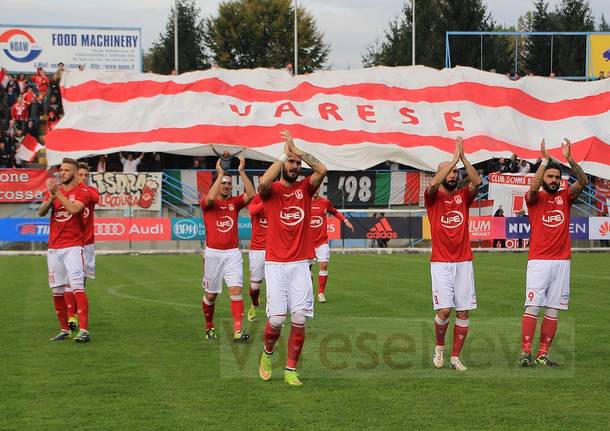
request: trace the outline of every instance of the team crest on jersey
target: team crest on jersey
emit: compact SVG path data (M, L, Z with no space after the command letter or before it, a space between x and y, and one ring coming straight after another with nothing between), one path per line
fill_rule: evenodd
M296 190L295 193L295 197L298 199L303 199L303 194L301 190Z
M563 200L561 196L556 196L555 198L555 202L559 205L563 205Z
M442 226L449 229L453 229L457 228L462 225L464 221L464 217L462 213L458 211L454 210L448 212L441 216L440 221Z
M557 227L563 224L564 220L564 213L560 210L553 210L545 212L542 217L542 222L545 226L553 228Z
M234 211L234 206L233 204L229 204L228 207L228 208L230 211Z
M71 202L74 202L76 199L75 194L70 194L69 197L68 197Z
M462 199L460 195L456 195L455 197L454 195L454 199L457 204L462 204Z
M233 219L231 217L227 216L223 216L216 222L217 230L222 233L225 233L229 231L233 227L234 223Z

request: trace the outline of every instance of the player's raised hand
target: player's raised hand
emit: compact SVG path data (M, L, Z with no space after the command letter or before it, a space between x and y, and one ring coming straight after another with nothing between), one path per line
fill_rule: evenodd
M55 196L57 192L58 188L58 186L56 180L52 178L48 178L45 182L46 185L49 192L52 196Z
M289 131L283 129L280 133L285 142L285 143L288 148L289 152L294 154L298 156L302 156L303 152L302 150L298 149L294 143L292 136Z
M239 157L238 155L239 165L238 170L241 172L243 172L245 168L245 157L240 153Z
M543 138L540 145L540 148L543 158L551 160L550 159L552 158L546 149L545 139Z
M224 173L224 171L221 165L221 161L220 157L217 161L216 166L216 170L219 175L223 175Z
M457 138L455 141L455 147L453 161L456 162L461 159L463 152L463 143L462 138Z
M572 159L571 158L571 141L566 138L563 139L565 140L561 143L562 151L563 156L568 160Z

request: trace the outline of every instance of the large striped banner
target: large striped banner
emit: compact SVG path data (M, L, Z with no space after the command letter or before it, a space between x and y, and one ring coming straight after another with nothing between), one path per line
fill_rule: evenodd
M451 157L456 136L465 137L465 149L472 163L515 153L521 158L533 160L539 157L539 143L544 136L552 155L564 163L559 142L566 136L573 142L573 155L588 173L610 179L610 80L587 82L569 82L540 77L527 77L515 82L504 76L461 67L441 71L421 66L390 68L383 67L345 71L326 71L294 77L282 70L229 70L217 69L174 76L135 73L67 72L62 79L65 116L46 139L49 164L56 164L65 156L80 157L126 150L137 151L157 151L200 156L213 155L210 143L220 151L246 147L246 157L264 160L274 160L284 149L278 132L284 128L290 130L299 146L318 157L332 170L361 170L389 160L425 170L436 170L438 163Z

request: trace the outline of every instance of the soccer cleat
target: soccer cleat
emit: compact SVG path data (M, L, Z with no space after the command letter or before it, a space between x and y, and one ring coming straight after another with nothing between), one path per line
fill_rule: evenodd
M90 341L90 335L88 331L83 329L81 329L78 334L74 339L75 342L80 343L86 343Z
M206 330L205 335L206 340L217 340L218 338L215 331L215 328L211 328Z
M73 316L74 317L70 317L68 321L69 331L70 335L72 335L77 334L79 330L79 326L77 318Z
M319 303L325 303L327 302L325 297L324 293L318 293L318 299Z
M433 358L433 365L437 368L443 368L444 364L444 346L436 346Z
M284 381L287 383L291 386L301 386L302 382L300 381L299 376L296 370L292 370L286 369L284 373Z
M259 366L259 374L262 379L266 381L271 378L272 370L272 357L273 353L268 353L263 349Z
M456 370L457 371L463 372L467 371L467 367L462 364L459 358L460 357L454 357L452 356L450 360L450 364L451 368Z
M69 334L67 331L63 330L59 332L60 333L50 339L52 341L63 341L69 338Z
M234 334L233 342L237 344L242 344L247 342L249 338L249 335L245 333L242 333L242 331L236 331Z
M257 311L257 307L253 305L251 305L248 311L247 316L248 321L252 322L253 321L256 319Z
M531 366L532 362L531 358L531 354L527 352L522 352L518 360L518 364L522 367L527 367Z
M537 357L535 361L536 364L548 367L557 367L560 365L559 364L551 360L546 354L542 354Z

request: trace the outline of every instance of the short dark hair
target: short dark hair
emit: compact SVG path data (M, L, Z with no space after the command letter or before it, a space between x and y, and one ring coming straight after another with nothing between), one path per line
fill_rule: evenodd
M90 169L88 164L84 162L79 162L78 165L78 169L83 169L89 171L90 171Z
M553 169L555 169L559 171L561 175L562 170L560 164L551 160L550 160L546 168L546 170Z
M79 164L75 159L69 158L63 158L62 160L62 164L71 164L75 166L78 170Z

